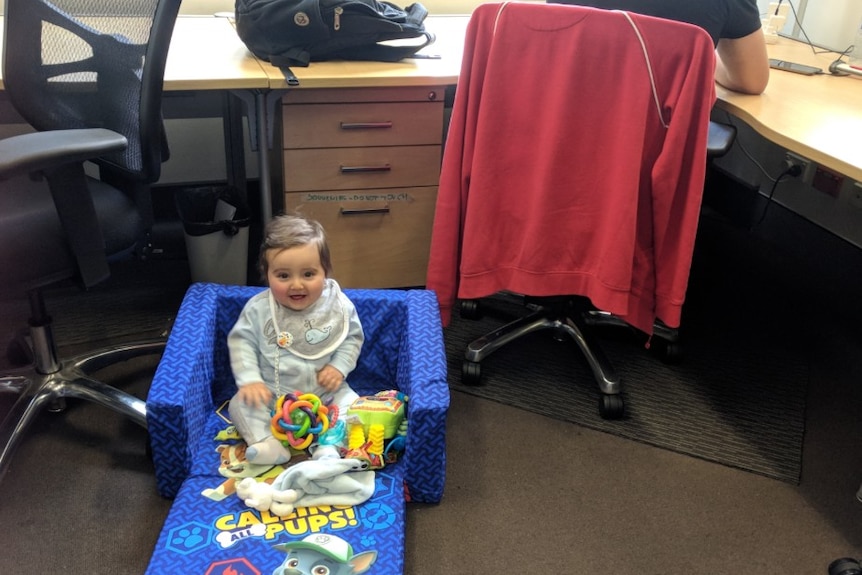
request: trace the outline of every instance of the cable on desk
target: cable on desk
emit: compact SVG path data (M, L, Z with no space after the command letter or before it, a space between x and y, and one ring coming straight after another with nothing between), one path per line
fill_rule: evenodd
M791 0L787 0L793 14L795 23L798 27L804 37L806 42L811 48L814 54L820 54L833 53L840 54L839 60L845 56L845 55L853 50L854 46L852 44L842 52L839 52L835 50L827 49L820 49L819 52L811 41L804 29L800 21L794 5Z
M734 145L737 145L742 152L762 173L770 182L775 182L778 180L772 177L759 161L746 149L739 136L739 130L737 130L737 135L734 141ZM736 123L734 121L734 116L725 110L722 110L726 116L728 123L737 127Z

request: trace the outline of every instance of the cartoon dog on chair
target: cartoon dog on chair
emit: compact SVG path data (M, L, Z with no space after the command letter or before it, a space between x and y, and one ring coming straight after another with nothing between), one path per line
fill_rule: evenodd
M264 481L272 482L284 468L283 466L263 465L249 463L245 457L246 445L243 441L233 444L220 444L216 450L219 454L220 459L219 474L226 479L215 488L208 488L202 491L202 495L214 501L221 501L236 492L236 483L243 478L256 477Z
M377 551L367 551L354 555L352 546L343 539L337 536L323 533L316 533L308 536L301 540L278 545L274 547L288 554L280 566L273 571L272 575L356 575L366 572L373 564L377 557Z

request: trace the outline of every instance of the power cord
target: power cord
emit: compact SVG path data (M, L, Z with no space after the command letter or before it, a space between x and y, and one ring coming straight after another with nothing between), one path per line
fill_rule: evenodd
M756 166L761 172L765 178L771 182L775 182L778 180L771 176L767 170L753 155L746 147L739 136L739 130L737 130L737 135L734 141L734 145L738 147L750 162ZM721 110L724 112L726 119L726 123L738 127L735 121L735 117L725 110Z
M783 172L776 178L774 180L759 219L749 228L749 232L752 232L756 230L764 220L767 214L769 206L772 204L773 197L779 183L785 178L789 177L794 178L799 177L802 173L802 168L800 165L787 161L787 166Z
M756 222L749 227L749 232L755 231L765 219L769 208L772 203L778 184L788 178L795 178L801 176L803 172L802 167L798 164L785 160L785 168L777 177L773 178L764 167L746 148L738 134L734 141L734 143L743 153L762 173L772 184L770 191L767 196L766 201L760 216ZM735 125L733 116L724 110L728 124Z
M793 14L795 23L804 37L806 42L812 50L814 54L824 54L833 53L840 54L838 61L840 61L844 56L853 51L854 47L853 45L848 46L842 53L835 50L825 49L815 46L808 36L801 23L797 13L796 8L791 0L787 0Z

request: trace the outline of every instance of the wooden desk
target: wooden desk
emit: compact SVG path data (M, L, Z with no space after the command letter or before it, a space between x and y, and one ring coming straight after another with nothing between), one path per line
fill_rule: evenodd
M182 16L176 21L166 64L164 90L232 90L267 89L270 83L268 76L237 35L230 22L227 18Z
M763 136L776 144L807 158L829 169L862 182L862 145L859 140L862 135L862 78L834 76L828 73L829 64L837 58L837 54L815 54L808 44L780 37L777 44L767 45L770 57L820 67L826 72L821 75L807 76L779 70L771 70L770 81L764 94L757 96L735 93L717 85L717 106L740 118Z

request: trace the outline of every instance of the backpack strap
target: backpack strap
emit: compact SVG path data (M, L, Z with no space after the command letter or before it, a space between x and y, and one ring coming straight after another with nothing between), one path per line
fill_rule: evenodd
M373 44L374 45L351 47L349 53L338 54L340 58L352 60L364 60L390 62L396 62L413 56L418 52L435 41L436 37L433 33L426 31L422 33L426 40L420 44L403 45ZM286 68L293 66L307 67L311 61L309 51L298 48L292 48L282 53L270 56L269 60L271 64L281 69L284 73ZM284 77L289 78L286 72Z
M367 60L389 62L397 62L403 59L414 56L416 53L434 42L436 38L433 33L425 31L423 34L425 38L424 42L420 44L410 45L401 45L375 44L367 46L359 46L350 48L349 55L342 54L341 57L352 60Z
M282 53L275 55L270 55L269 61L273 65L280 68L284 68L292 65L304 67L308 67L310 60L310 53L307 51L297 47L293 47Z

